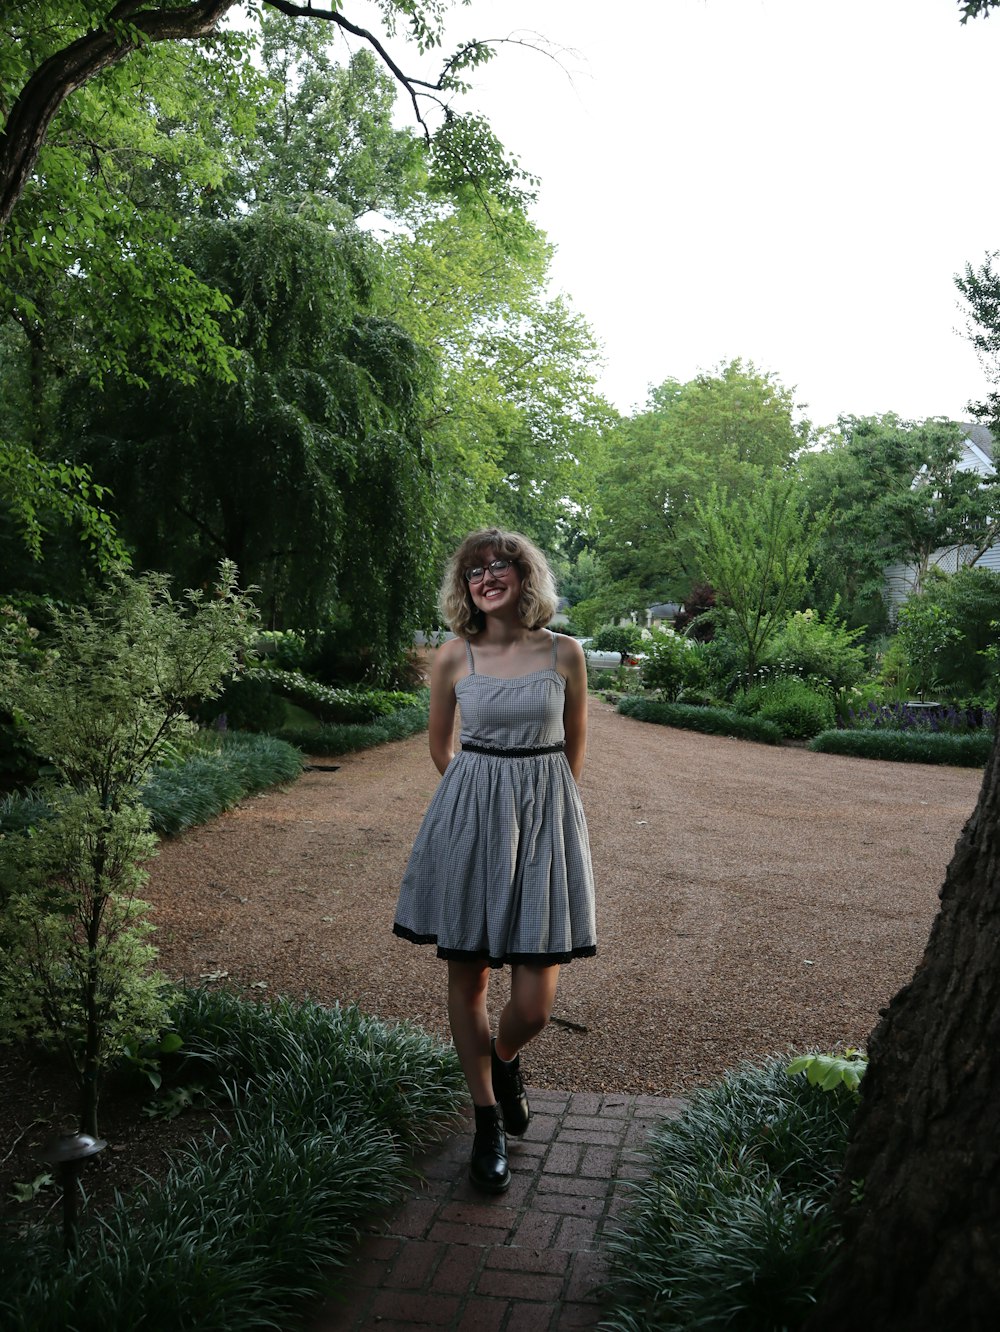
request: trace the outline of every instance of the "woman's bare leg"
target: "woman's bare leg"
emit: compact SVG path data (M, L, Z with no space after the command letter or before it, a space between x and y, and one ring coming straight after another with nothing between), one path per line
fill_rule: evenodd
M513 1060L521 1048L547 1025L554 1004L560 969L559 965L545 966L521 965L512 966L511 995L500 1016L496 1045L496 1052L499 1058L506 1061Z
M489 982L489 967L485 964L448 960L448 1009L453 1041L475 1106L495 1105L491 1074L490 1031L486 1002Z

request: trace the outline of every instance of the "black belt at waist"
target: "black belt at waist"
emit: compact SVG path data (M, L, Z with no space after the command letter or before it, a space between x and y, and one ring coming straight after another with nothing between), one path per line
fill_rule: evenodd
M497 757L520 758L537 756L563 752L565 748L564 742L558 742L547 745L527 747L505 747L484 745L462 741L462 752L467 752Z

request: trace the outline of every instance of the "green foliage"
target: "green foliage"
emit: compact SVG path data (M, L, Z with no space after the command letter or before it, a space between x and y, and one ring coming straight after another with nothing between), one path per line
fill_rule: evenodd
M921 587L938 550L963 549L981 553L1000 536L1000 478L960 467L965 426L936 418L917 423L889 415L865 418L842 417L836 435L825 449L804 454L797 464L813 511L830 511L816 554L813 589L820 606L831 607L839 602L876 626L880 617L885 567L893 562L911 566L917 590Z
M699 644L668 629L654 629L643 640L642 647L645 655L640 667L640 675L645 688L655 690L668 701L675 701L689 689L696 690L704 684L706 676L705 661Z
M28 446L0 440L0 502L9 510L26 549L35 560L41 560L44 536L57 524L69 525L79 531L81 541L96 567L106 573L116 566L128 567L128 555L114 528L111 518L100 506L108 493L104 487L94 484L90 470L86 465L43 462Z
M995 700L1000 693L1000 673L997 669L995 620L1000 619L1000 572L967 566L950 576L939 573L928 579L922 592L910 597L899 611L898 647L918 691L940 691L951 698L985 695Z
M646 409L607 432L603 463L597 469L601 510L599 550L609 582L628 592L629 609L637 609L658 600L676 599L700 572L695 550L698 533L697 501L706 502L713 484L733 501L754 493L761 474L787 467L805 441L804 431L793 422L795 406L791 393L773 376L737 359L686 383L668 380L651 392Z
M379 720L366 724L326 724L310 728L283 727L281 737L308 754L331 756L359 751L392 741L406 738L427 728L429 705L428 698L425 692L420 702L410 707L402 708Z
M813 683L826 686L835 690L854 687L865 676L867 664L865 650L856 643L863 632L861 628L849 629L833 610L824 614L811 609L791 612L764 650L763 659L766 664L772 664L789 674L799 675Z
M856 1097L823 1094L803 1077L788 1079L785 1060L774 1059L761 1067L743 1067L712 1089L695 1091L679 1119L661 1121L648 1140L649 1177L638 1184L622 1230L611 1236L612 1269L607 1288L610 1306L601 1325L619 1332L664 1332L668 1329L739 1328L745 1332L771 1332L802 1327L814 1305L835 1248L836 1227L829 1203L842 1164Z
M402 708L411 707L417 703L417 696L410 692L354 688L336 688L324 685L298 672L277 670L255 672L255 678L266 680L278 692L313 712L323 722L366 723L389 716Z
M51 814L37 825L0 842L0 883L14 885L0 907L0 1036L57 1043L69 1058L81 1087L81 1129L96 1136L99 1084L103 1069L128 1044L152 1034L162 1022L161 981L148 971L155 953L147 941L146 906L138 896L155 843L139 793L141 783L173 736L192 728L184 711L189 700L217 692L253 639L255 610L236 586L232 569L224 567L216 593L189 592L181 605L173 601L162 576L133 579L121 573L86 606L53 610L45 657L26 666L16 636L0 631L0 702L36 751L46 757L53 773L43 789Z
M363 1220L401 1196L409 1179L408 1153L438 1133L465 1097L464 1081L454 1051L411 1027L393 1027L348 1008L325 1009L313 1003L250 1004L223 993L197 992L186 997L173 1019L195 1073L222 1111L213 1135L176 1156L165 1179L117 1200L97 1224L82 1227L80 1254L63 1257L51 1226L19 1236L8 1229L0 1237L0 1323L50 1332L66 1327L66 1310L71 1307L74 1332L97 1332L129 1327L247 1329L290 1325L306 1298L349 1290L349 1259Z
M203 736L198 749L176 766L154 768L142 791L142 801L150 813L153 828L162 835L171 835L210 819L254 792L295 780L302 772L302 756L291 744L273 737L229 731L221 734Z
M874 730L824 730L810 741L809 748L813 751L898 762L914 762L965 767L983 767L988 762L994 739L989 733L954 734L945 732Z
M641 629L635 624L624 625L608 625L598 631L590 645L595 650L605 652L619 652L622 666L626 664L626 658L639 651L644 642Z
M802 488L794 474L774 473L758 476L758 486L748 494L731 496L713 484L705 501L695 503L699 531L694 538L702 573L731 613L731 622L743 648L745 671L753 675L766 646L805 592L809 561L825 522L825 515L806 515Z
M788 1064L787 1073L790 1078L805 1073L808 1083L825 1091L837 1091L842 1088L855 1093L868 1066L868 1057L865 1053L849 1047L842 1055L815 1053L797 1057Z
M101 1071L131 1043L154 1036L165 1020L164 978L151 971L156 952L147 939L152 929L146 918L148 906L137 896L147 876L141 866L155 851L155 840L148 831L148 814L139 804L118 796L115 808L104 805L95 789L57 788L49 798L50 815L25 833L1 842L2 879L16 884L0 908L0 1041L35 1041L63 1052L81 1090L84 1131L96 1132L96 1090Z
M832 697L827 693L810 687L808 683L795 677L780 677L751 687L733 701L734 710L761 718L778 726L784 736L796 739L808 738L835 725L835 709Z
M782 730L772 722L751 716L745 716L731 710L708 706L696 706L679 703L669 703L644 697L626 697L619 700L617 708L620 713L643 721L716 735L730 736L770 744L781 744Z

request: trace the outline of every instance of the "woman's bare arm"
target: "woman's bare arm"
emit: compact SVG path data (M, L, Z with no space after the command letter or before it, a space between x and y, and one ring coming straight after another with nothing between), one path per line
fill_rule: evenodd
M455 685L461 665L464 660L464 640L454 639L446 642L436 652L432 668L428 731L431 759L442 775L454 756L454 727L457 703L455 692Z
M564 716L566 755L575 780L579 780L583 768L586 749L587 723L587 683L586 660L582 649L575 639L560 635L558 643L557 660L560 670L566 681Z

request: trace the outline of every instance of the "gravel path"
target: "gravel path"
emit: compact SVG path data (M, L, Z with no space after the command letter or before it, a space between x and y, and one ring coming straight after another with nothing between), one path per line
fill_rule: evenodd
M743 1059L814 1046L864 1043L880 1009L911 974L926 943L947 861L982 784L979 770L862 761L705 736L633 721L592 697L588 762L581 785L589 822L598 891L598 956L564 967L554 1021L525 1055L525 1078L536 1087L669 1095L714 1078ZM406 1018L447 1036L444 966L429 948L418 948L390 934L398 883L414 836L437 781L423 734L370 752L315 763L340 766L337 772L310 771L286 790L264 795L162 847L145 896L154 904L162 966L171 975L194 983L207 976L263 993L352 1001L388 1019ZM494 974L491 1000L500 1007L507 972Z

